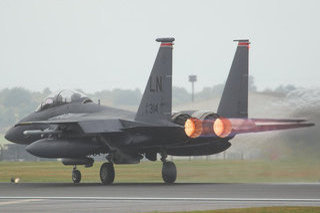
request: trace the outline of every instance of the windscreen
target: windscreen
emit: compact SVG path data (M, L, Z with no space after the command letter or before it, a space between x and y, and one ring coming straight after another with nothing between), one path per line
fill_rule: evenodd
M56 106L69 103L78 102L82 103L83 102L92 102L86 95L80 92L72 90L62 90L53 93L46 97L42 102L37 108L36 111L40 111Z

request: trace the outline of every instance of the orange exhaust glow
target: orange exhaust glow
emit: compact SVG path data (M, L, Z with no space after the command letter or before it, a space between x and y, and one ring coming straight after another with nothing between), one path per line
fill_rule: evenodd
M212 136L214 134L213 131L213 127L212 129L214 121L215 120L211 120L207 119L208 120L202 120L202 131L201 136L208 137Z
M223 138L229 136L232 130L232 125L229 119L223 118L221 117L216 119L213 125L213 130L216 136Z
M202 132L202 124L201 120L200 120L196 118L190 118L186 120L185 125L185 132L188 137L192 138L196 138L200 136Z

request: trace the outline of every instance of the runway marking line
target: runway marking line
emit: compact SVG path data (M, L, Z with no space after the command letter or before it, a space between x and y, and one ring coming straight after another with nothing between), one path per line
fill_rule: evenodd
M20 199L12 201L0 202L0 206L6 205L19 204L23 203L32 202L42 201L44 199Z
M292 198L294 199L278 198L200 198L190 198L176 197L178 198L172 197L0 197L0 200L6 199L11 200L11 199L22 200L28 200L25 202L37 200L35 201L48 200L128 200L137 201L141 200L146 201L224 201L229 202L227 201L236 202L271 202L319 202L320 204L320 198L318 199L302 199L296 198L298 199Z

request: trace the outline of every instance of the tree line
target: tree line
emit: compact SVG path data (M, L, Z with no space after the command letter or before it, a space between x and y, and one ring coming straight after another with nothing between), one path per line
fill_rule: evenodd
M4 133L7 128L23 117L36 109L43 99L53 92L48 88L46 88L42 91L31 91L27 89L19 87L9 88L0 90L0 133ZM102 104L113 106L115 107L120 106L137 106L141 100L142 94L140 89L115 89L111 90L104 90L95 92L87 95L95 102L101 101ZM200 91L195 94L196 100L199 101L220 97L223 91L224 84L218 84L211 87L205 87ZM173 105L175 106L191 102L191 95L184 87L173 87ZM288 86L281 86L273 90L261 91L277 95L282 95L296 88L290 85ZM253 77L249 77L249 90L252 92L257 92ZM79 90L77 91L84 92Z

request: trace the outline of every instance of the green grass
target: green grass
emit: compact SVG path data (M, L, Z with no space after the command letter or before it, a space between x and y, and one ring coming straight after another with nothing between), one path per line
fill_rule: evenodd
M5 139L3 134L0 134L0 145L8 144L9 142Z
M319 213L320 211L320 207L301 207L290 206L286 207L267 207L251 208L247 208L227 209L217 210L199 211L189 211L175 212L178 213Z
M202 160L178 160L175 161L178 171L178 175L177 182L193 182L232 183L246 183L269 182L318 182L320 178L320 161L269 161L247 160L212 160L208 161ZM60 162L0 162L0 182L8 182L11 177L20 177L22 182L71 182L71 166L65 166ZM115 165L116 175L115 182L162 182L161 173L162 162L150 162L149 161L134 165ZM96 162L92 168L85 168L79 165L78 169L82 172L82 182L100 182L99 177L99 170L102 162Z

